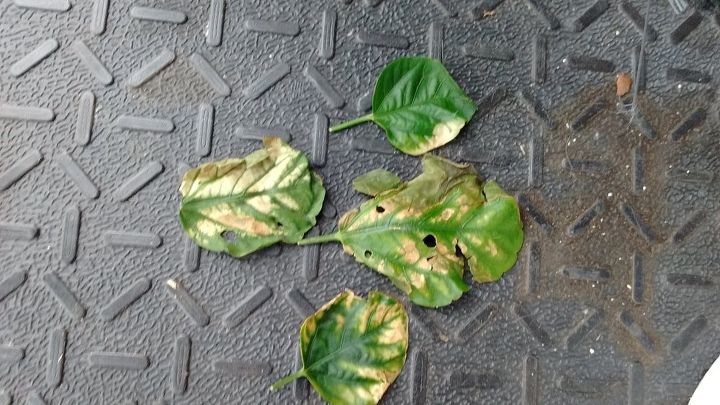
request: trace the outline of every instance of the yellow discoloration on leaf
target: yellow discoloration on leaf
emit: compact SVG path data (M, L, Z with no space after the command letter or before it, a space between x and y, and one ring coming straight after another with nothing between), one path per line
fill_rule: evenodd
M298 203L288 195L284 194L280 194L276 196L276 198L280 203L284 204L287 208L291 210L295 210L300 209L300 207Z
M416 263L415 264L418 269L427 271L431 271L432 267L430 262L430 258L429 257L422 260L420 260Z
M450 120L450 121L438 123L433 129L433 136L435 140L435 145L438 146L445 144L456 137L465 124L465 120Z
M241 193L245 190L255 181L254 176L250 173L246 171L243 175L238 177L236 183L232 187L230 194L234 194Z
M349 370L353 373L361 377L372 379L378 381L384 381L384 374L381 369L359 366L349 362L340 362L339 364L341 368Z
M395 216L396 219L417 218L416 217L421 213L412 207L407 207L407 208L396 211Z
M303 363L303 369L293 377L305 377L324 399L332 404L376 404L400 373L406 358L408 343L408 316L402 304L380 292L371 292L366 300L356 296L350 291L345 291L336 296L303 322L300 332L300 345Z
M488 241L488 242L486 245L486 249L491 256L497 256L498 254L498 249L496 244L492 241Z
M208 163L189 170L184 174L180 189L180 193L184 197L197 192L200 185L219 176L222 176L230 172L239 176L245 172L245 164L243 160L239 159L229 159L219 165L215 163ZM222 183L218 183L213 187L219 189Z
M212 221L203 220L196 223L193 229L189 231L193 235L207 235L218 234L222 232L222 226L217 223Z
M392 310L391 306L384 303L380 303L375 305L372 311L368 311L368 321L370 325L381 325L384 321L388 314Z
M264 247L280 241L295 243L315 224L315 219L321 208L325 193L320 178L311 172L306 157L277 138L265 139L265 148L254 152L242 159L230 159L204 164L185 173L180 189L182 200L179 215L182 226L193 240L201 246L211 251L224 251L232 255L240 257ZM236 237L225 239L224 232L233 232Z
M401 341L406 337L408 331L402 330L403 326L401 320L395 320L390 323L388 328L384 329L378 337L378 343L387 345L394 344Z
M383 214L378 212L377 210L373 211L370 211L366 213L367 222L377 222L379 219Z
M374 267L377 272L386 276L389 277L395 286L400 289L407 294L410 294L412 290L412 286L409 280L403 275L405 270L400 269L388 264L385 260L373 261L366 262L369 266Z
M438 123L433 128L432 133L432 137L428 138L426 142L422 143L418 143L415 147L405 150L405 152L413 156L417 156L444 145L454 139L465 125L465 121L457 119Z
M428 258L427 263L431 268L433 273L444 276L448 274L449 270L448 266L446 262L452 262L455 266L459 266L463 264L460 259L454 259L447 257L438 255Z
M271 214L277 207L273 203L271 198L267 195L257 195L259 196L252 197L247 200L247 204L256 210L263 214Z
M353 219L357 214L358 210L354 209L350 209L352 210L349 210L341 216L338 222L340 228L347 226Z
M223 168L232 165L231 161L224 164L225 165L213 166L212 164L208 164L201 166L199 171L197 174L196 181L201 182L209 179L217 174L222 175L224 171Z
M468 249L468 247L464 241L459 241L455 243L458 245L456 246L458 246L465 257L468 258L472 256L471 252Z
M306 318L306 319L302 325L301 334L303 339L310 339L315 332L317 328L316 318L322 315L321 311L316 312L316 317L310 317Z
M401 256L405 258L407 262L412 264L417 262L420 258L420 253L414 241L410 239L405 239L402 243L399 253Z
M334 320L336 324L336 330L340 332L344 328L345 324L345 317L339 314L336 314Z
M410 181L383 192L342 217L339 224L337 236L346 251L356 252L356 259L390 278L397 287L409 294L412 301L420 305L434 307L446 305L459 298L468 287L463 280L464 259L456 255L456 244L467 260L470 270L477 281L495 280L514 264L523 239L520 217L516 202L492 181L483 185L471 166L454 163L434 156L426 156L423 160L423 173ZM364 252L373 252L368 257Z
M376 381L380 384L372 384L367 387L357 386L354 393L359 398L363 399L372 403L376 403L376 398L381 398L385 390L384 385L387 384L389 379L385 372L380 369L367 367L352 367L349 371L361 377Z
M294 179L309 175L303 173L303 169L299 167L295 167L289 174L284 174L280 182L276 187L282 189L291 185Z
M372 101L372 113L354 120L334 126L330 130L334 132L365 121L371 120L383 128L391 144L403 152L412 155L419 155L445 144L457 136L460 130L471 118L477 109L474 101L466 95L444 66L436 59L421 57L407 57L398 59L387 66L381 73L375 85Z
M288 163L287 159L282 162L277 162L281 165L275 167L271 170L266 173L260 180L256 182L246 190L250 193L257 193L265 191L271 189L276 188L280 188L280 181L283 180L285 169Z
M453 246L449 246L445 243L438 243L435 248L439 256L450 258L454 255L454 248L453 250L449 249Z
M255 218L248 216L240 216L228 213L225 213L217 216L218 221L230 228L244 232L248 234L252 234L262 236L270 235L273 231L267 224L257 220Z
M417 272L414 272L410 274L410 281L412 285L415 289L421 290L425 288L426 280L425 282L425 277L424 275Z
M461 243L461 248L462 248L464 252L467 248L468 244L479 246L481 246L485 245L485 240L480 238L476 235L472 234L470 234L461 239L461 240L465 241Z

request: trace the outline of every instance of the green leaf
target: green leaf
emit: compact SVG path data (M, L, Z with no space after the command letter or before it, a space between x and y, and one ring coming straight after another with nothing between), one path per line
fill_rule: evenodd
M270 389L275 390L300 377L305 377L322 397L331 404L377 404L387 389L399 375L405 362L408 345L408 316L402 304L381 292L371 292L366 300L356 296L348 290L337 296L304 321L300 330L300 344L303 366L301 370L277 381Z
M352 181L352 185L355 190L363 194L371 196L375 196L380 193L398 186L402 183L402 180L394 174L384 169L376 169L357 177Z
M336 240L342 243L345 251L357 260L386 276L416 304L431 307L444 306L459 298L468 288L463 279L465 261L477 282L495 281L515 263L523 241L522 225L516 201L492 181L482 184L471 166L459 165L441 158L426 154L423 160L423 173L414 179L396 188L382 193L342 216L336 233L303 240L301 244Z
M424 57L408 57L398 59L388 65L381 73L375 85L372 103L372 113L331 127L329 132L335 132L368 121L373 121L383 128L391 144L402 152L412 155L419 155L443 145L454 139L476 111L476 105L462 90L439 61Z
M321 209L325 193L321 179L309 169L307 158L300 152L283 143L279 138L265 138L263 149L254 152L242 159L230 159L204 164L185 173L180 189L182 199L179 211L179 219L187 234L200 246L211 251L226 252L238 258L262 248L280 241L296 244L316 222L315 218Z

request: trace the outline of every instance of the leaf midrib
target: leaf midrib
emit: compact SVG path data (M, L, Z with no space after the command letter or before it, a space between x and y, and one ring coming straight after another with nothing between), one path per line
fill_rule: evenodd
M203 206L203 203L209 202L213 205L226 202L232 202L246 200L261 195L272 195L289 189L295 185L294 181L286 187L268 189L258 192L247 192L246 190L252 187L266 177L269 172L269 170L249 183L241 193L224 196L213 196L197 198L193 198L188 201L183 201L183 207L198 205ZM280 178L281 179L297 166L296 161L303 157L299 154L294 156L290 155L286 156L292 160L287 165ZM208 187L214 182L224 177L220 176L207 181L200 185L192 195L201 194L204 188ZM284 158L274 162L273 166L275 167L284 162ZM231 190L234 189L241 176L238 176ZM182 199L184 200L192 197L188 196ZM193 183L197 180L194 178Z
M454 223L445 222L438 224L430 224L426 227L422 227L415 222L406 223L399 225L379 226L375 226L337 232L339 239L342 239L346 235L368 235L390 231L399 231L417 233L415 232L444 233L460 233L464 231L467 223L473 218L471 217L464 222L458 224Z
M451 97L436 97L437 92L439 91L442 86L444 86L447 81L447 78L439 84L434 93L430 97L415 104L415 100L413 98L412 103L394 109L382 111L373 111L373 120L378 117L389 115L408 110L410 110L416 107L426 105L434 105L444 109L444 108L433 102L437 100L447 99ZM378 107L378 110L382 110L384 102L387 98L387 94L386 96ZM456 116L459 116L458 111L445 110L449 112Z

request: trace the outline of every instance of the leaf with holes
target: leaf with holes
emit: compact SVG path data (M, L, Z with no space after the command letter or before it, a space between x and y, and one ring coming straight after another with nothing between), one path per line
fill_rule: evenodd
M321 179L309 169L307 158L300 152L283 143L279 138L265 138L263 149L254 152L242 159L230 159L204 164L185 173L180 189L182 199L179 211L179 219L186 232L199 246L212 251L224 251L236 257L240 257L280 241L296 244L316 222L316 217L320 211L325 194Z
M419 155L443 145L454 139L473 115L477 108L473 100L468 97L439 61L425 57L404 57L396 60L384 68L376 82L372 102L372 113L341 123L330 128L330 132L336 132L367 121L372 121L384 129L390 143L402 152L412 155Z
M342 243L345 251L357 260L386 276L418 305L432 307L444 306L459 298L468 288L463 278L465 260L476 282L488 282L498 280L515 262L523 241L523 231L517 202L493 181L482 184L471 166L461 165L427 154L423 160L423 173L414 179L393 189L382 192L356 209L350 210L340 219L337 233L304 239L301 244L337 241Z
M270 388L276 390L298 378L305 377L320 395L331 404L377 404L387 389L399 375L405 362L408 345L408 316L402 304L381 292L371 292L366 300L357 296L351 291L345 291L337 296L304 321L300 329L300 348L303 366L300 370L279 380Z

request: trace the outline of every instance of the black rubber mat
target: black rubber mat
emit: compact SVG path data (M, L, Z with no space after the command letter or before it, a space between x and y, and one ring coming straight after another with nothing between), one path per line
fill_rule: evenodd
M277 246L241 259L199 251L185 236L177 220L179 174L192 164L246 153L259 147L260 136L275 133L307 152L329 189L317 232L332 231L340 214L364 200L348 186L354 176L382 166L410 179L418 172L419 160L393 151L379 128L369 124L336 134L327 134L328 124L368 110L373 81L384 65L398 56L424 54L439 58L481 107L461 136L437 153L455 160L474 163L481 174L516 192L523 208L527 239L517 265L497 284L477 285L454 305L436 311L411 307L411 349L405 369L382 401L387 404L470 404L684 403L720 350L719 238L720 154L717 84L720 55L720 16L690 9L678 16L667 1L434 0L254 1L1 0L0 5L0 361L0 403L67 404L169 403L176 404L277 404L321 402L304 382L270 394L268 384L296 368L297 334L302 319L345 287L363 295L374 288L399 295L389 281L345 256L339 246ZM637 95L616 96L616 74L631 73Z

